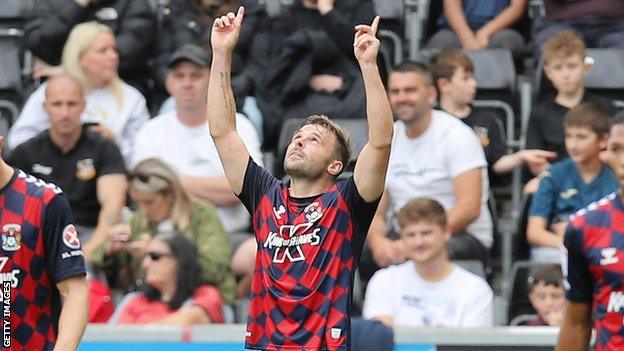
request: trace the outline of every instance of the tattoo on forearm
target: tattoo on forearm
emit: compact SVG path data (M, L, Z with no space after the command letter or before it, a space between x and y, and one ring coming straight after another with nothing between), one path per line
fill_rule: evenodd
M235 113L234 103L233 98L233 94L231 90L230 76L229 72L225 72L221 71L220 74L220 85L222 92L224 100L224 104L227 112L230 113Z

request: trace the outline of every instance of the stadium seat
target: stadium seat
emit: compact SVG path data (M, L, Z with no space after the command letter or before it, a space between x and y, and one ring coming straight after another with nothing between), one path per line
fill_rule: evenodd
M392 328L385 325L378 321L372 320L367 320L360 318L352 318L351 323L351 341L353 350L364 351L394 351L394 337Z
M366 119L335 119L334 121L347 131L349 133L351 142L353 146L353 151L351 157L350 164L346 166L345 171L347 174L353 171L353 165L360 152L368 140L368 128ZM293 118L291 119L287 119L282 126L278 142L277 153L274 168L276 177L280 177L284 176L283 168L282 166L286 150L291 140L294 133L300 124L305 119L299 118Z
M507 304L507 321L508 323L516 317L521 315L532 314L536 314L536 312L530 303L528 296L530 290L529 279L532 270L541 264L536 262L528 261L517 261L512 267L508 282L510 288L506 293L505 297Z
M480 277L484 279L486 279L486 272L484 266L482 262L478 260L452 260L453 263Z
M624 49L602 48L588 48L585 55L592 60L593 64L586 78L584 86L590 91L604 96L613 99L617 107L624 108ZM534 93L535 97L540 97L547 91L553 91L554 87L545 75L543 71L544 63L543 57L541 57L536 70L534 86Z
M526 234L528 221L528 214L532 198L532 194L524 196L520 204L517 222L514 226L515 228L513 242L513 250L512 257L514 262L517 261L526 260L530 259L530 246L527 240Z

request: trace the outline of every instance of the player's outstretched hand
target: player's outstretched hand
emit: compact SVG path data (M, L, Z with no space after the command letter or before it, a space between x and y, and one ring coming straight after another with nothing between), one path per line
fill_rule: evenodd
M222 16L215 19L213 25L211 36L211 44L214 51L222 51L231 52L237 43L240 33L245 10L243 6L240 6L237 13L230 12Z
M359 63L376 63L378 51L379 51L380 42L376 35L378 28L380 17L376 15L371 25L359 25L355 26L356 33L354 39L354 53Z

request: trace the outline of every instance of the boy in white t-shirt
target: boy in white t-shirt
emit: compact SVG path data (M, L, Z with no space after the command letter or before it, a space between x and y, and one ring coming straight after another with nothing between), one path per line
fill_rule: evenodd
M444 209L437 201L426 198L416 198L411 200L399 211L397 218L400 229L400 239L405 248L408 261L399 265L391 266L376 272L368 284L363 313L365 318L378 320L390 326L415 327L488 327L493 325L493 292L485 280L452 263L447 256L446 245L451 236Z

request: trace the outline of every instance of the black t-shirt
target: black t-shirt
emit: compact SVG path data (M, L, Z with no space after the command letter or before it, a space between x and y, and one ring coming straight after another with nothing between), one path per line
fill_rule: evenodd
M526 149L539 149L557 152L557 157L553 162L559 161L568 156L565 146L565 134L563 122L565 115L569 110L567 107L562 106L555 102L556 92L549 92L533 106L528 126L526 145ZM585 92L581 103L594 102L609 110L611 116L615 115L616 111L615 107L610 99L589 92Z
M479 139L484 151L489 169L502 157L506 155L507 151L505 132L501 121L495 114L489 111L480 109L476 109L473 107L470 114L466 117L460 120L473 129Z
M97 197L97 179L103 175L112 174L125 174L126 170L123 158L117 146L113 141L106 139L95 133L88 131L84 127L80 138L74 148L65 153L54 144L50 138L48 131L43 132L26 142L18 146L11 154L8 161L12 165L22 169L46 181L58 185L63 191L69 200L70 206L74 214L76 224L94 228L97 224L100 207Z

